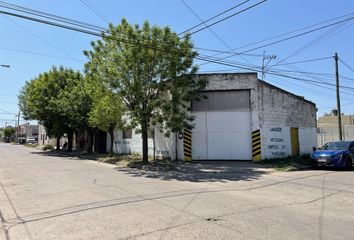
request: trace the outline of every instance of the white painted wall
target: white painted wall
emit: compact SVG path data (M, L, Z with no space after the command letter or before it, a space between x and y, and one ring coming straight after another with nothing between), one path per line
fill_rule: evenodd
M274 125L276 126L262 128L261 131L261 155L262 159L269 158L286 157L290 155L291 155L291 146L290 131L290 127L279 127L278 125Z
M308 154L312 152L313 151L313 147L316 147L317 145L317 137L316 128L312 127L314 128L299 128L299 140L300 150L300 154Z
M132 138L127 138L123 139L122 131L116 130L114 133L114 142L113 149L114 153L121 154L142 154L142 139L141 134L133 130ZM155 140L156 145L155 154L159 157L170 158L174 159L175 155L175 148L174 150L175 142L173 133L170 137L167 137L162 133L158 130L155 131L156 137L156 142ZM148 153L151 157L153 154L153 139L149 137L148 142ZM110 145L110 136L111 135L107 134L107 151L109 151Z
M267 158L286 157L291 155L291 138L290 127L284 127L274 126L272 127L266 127L261 130L262 152L262 159ZM308 154L312 152L312 147L317 146L316 128L308 128L300 127L299 130L299 144L300 154Z

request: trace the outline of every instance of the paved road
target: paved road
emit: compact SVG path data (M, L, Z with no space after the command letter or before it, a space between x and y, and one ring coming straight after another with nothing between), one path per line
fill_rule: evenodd
M309 171L285 173L270 172L265 169L255 169L244 163L232 163L222 167L203 165L176 173L159 174L115 167L110 165L87 161L54 156L48 156L38 151L19 146L0 143L0 240L7 240L96 239L184 239L292 239L296 240L307 239L354 239L354 172L336 171Z

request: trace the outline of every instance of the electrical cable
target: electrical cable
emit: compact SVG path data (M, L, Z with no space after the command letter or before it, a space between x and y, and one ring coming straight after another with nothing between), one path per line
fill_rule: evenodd
M228 12L234 9L239 7L248 2L252 0L246 0L220 13L194 26L178 34L178 35L182 35L202 25L203 25L208 22Z
M101 19L108 24L109 24L109 22L105 16L96 8L87 0L80 0L81 2L82 3L94 13Z
M78 27L83 27L92 30L101 31L106 33L107 29L97 26L79 21L66 18L51 14L46 13L28 8L23 7L16 5L0 1L0 7L6 8L12 10L24 13L30 14L41 17L57 21L63 23L70 24L74 25Z
M321 25L326 24L324 23L332 22L336 20L341 19L348 16L353 16L354 12L352 12L341 16L330 19L316 23L308 26L297 29L281 34L268 38L258 41L247 44L233 49L233 51L234 51L251 46L252 46L275 39L292 34L298 32L311 28ZM223 53L221 53L213 55L213 57L221 55Z
M73 60L77 62L85 62L79 60L66 57L59 56L55 55L46 54L37 52L29 51L20 49L16 49L12 48L2 47L0 45L0 49L10 51L16 52L29 54L34 55L48 57L60 59L69 60Z
M276 41L260 46L244 51L241 53L245 53L249 52L262 48L270 46L276 44L293 39L311 33L327 28L333 26L337 25L344 22L353 20L354 18L354 17L350 17L343 20L339 21L323 26L317 28L301 33L282 39Z
M212 33L214 37L220 41L223 45L231 51L232 51L232 47L217 34L212 28L208 27L206 23L203 24L207 27L208 31ZM200 22L204 22L204 20L195 12L191 6L189 6L185 0L181 0L182 4L197 18ZM240 58L246 62L252 65L255 65L253 64L241 55L239 55Z
M24 31L28 33L41 41L59 52L67 56L67 59L70 59L79 62L84 62L81 60L79 60L75 58L69 54L62 50L57 47L51 43L44 39L38 35L34 33L20 24L14 21L10 18L4 15L2 15L3 17L14 24L20 28Z
M309 34L326 28L345 22L350 21L354 19L354 17L353 16L342 20L332 23L316 28L291 36L269 43L240 52L242 54L250 52L256 50L273 45L290 40L295 38ZM234 56L232 53L231 55L229 55L218 59L222 60L230 58Z
M350 65L340 58L338 58L341 63L347 67L350 71L354 72L354 70Z
M325 57L313 59L306 60L294 62L290 62L277 64L276 66L290 65L302 63L304 63L318 61L330 59L334 58L331 56L329 57ZM272 67L276 65L271 65L270 67Z
M25 18L29 20L37 21L51 25L53 25L59 27L66 28L71 30L80 32L97 36L105 37L109 37L110 36L106 36L99 33L94 32L81 29L78 29L74 27L62 25L63 24L54 23L40 19L36 19L31 17L21 15L2 11L0 11L0 13L2 13L14 16ZM214 59L209 59L198 57L196 58L203 61L213 62L219 64L240 68L240 66L232 65L228 63L217 61ZM293 79L311 82L316 82L311 80L298 78L293 77L282 74L276 73L270 73L268 74L276 75L284 77L292 78ZM257 69L247 68L241 65L241 68L253 71L259 72L261 71ZM341 86L344 88L354 89L354 88L347 87L345 86ZM318 81L317 81L317 83L323 83ZM312 30L310 31L314 31L316 30Z
M241 65L237 65L230 63L226 62L222 62L218 60L215 60L206 56L207 57L200 56L202 57L198 56L195 58L204 61L211 62L222 65L234 67L246 70L253 71L259 73L261 73L261 70L249 67L246 67ZM319 81L306 79L297 77L290 76L285 74L280 74L275 72L269 71L267 71L268 74L283 77L288 78L305 82L319 83L320 84L331 86L336 86L336 84L327 83ZM354 88L353 87L343 86L339 86L342 88L347 89L354 90Z
M247 11L259 5L268 1L269 0L263 0L259 2L250 6L242 10L228 16L210 24L204 27L199 29L192 32L188 32L187 35L190 36L199 32L205 29L215 25L228 19L242 13ZM183 36L182 38L184 38Z

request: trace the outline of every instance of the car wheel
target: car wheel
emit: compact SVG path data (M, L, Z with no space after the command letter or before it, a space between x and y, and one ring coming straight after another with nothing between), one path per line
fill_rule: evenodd
M347 170L351 170L352 168L352 160L348 155L346 158L345 164L346 162L346 168Z

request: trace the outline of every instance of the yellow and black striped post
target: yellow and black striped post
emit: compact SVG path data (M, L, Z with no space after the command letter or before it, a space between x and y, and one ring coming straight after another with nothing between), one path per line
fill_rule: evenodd
M184 160L187 161L191 161L192 159L192 143L191 134L191 130L187 129L185 129L184 132L183 140L184 150Z
M260 131L259 129L252 132L252 157L253 161L260 161L261 159L261 140Z

